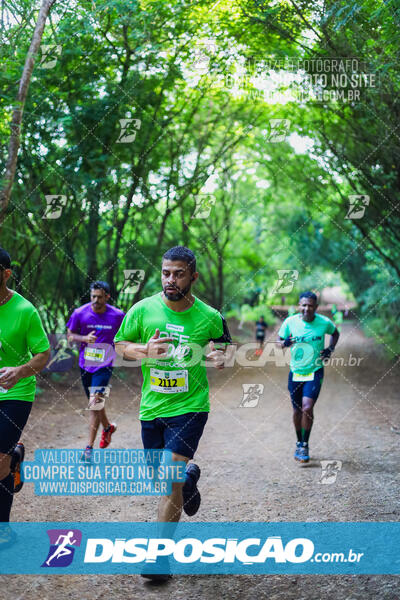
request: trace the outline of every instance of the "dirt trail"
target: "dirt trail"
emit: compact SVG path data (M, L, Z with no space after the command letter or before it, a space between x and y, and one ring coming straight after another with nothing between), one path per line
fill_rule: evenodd
M384 358L379 348L351 323L345 323L335 358L343 357L344 363L327 366L323 389L316 406L315 423L310 441L311 462L303 467L293 460L295 439L291 419L291 408L286 387L288 369L268 362L265 367L239 367L210 372L212 411L196 457L202 469L200 485L203 501L195 520L204 521L398 521L400 512L399 475L399 435L395 430L400 427L398 390L400 381L398 368ZM226 599L310 600L323 598L335 600L400 599L400 582L397 576L177 576L164 589L145 586L139 576L58 576L1 576L4 598L32 599L115 600L143 598ZM149 497L90 498L35 497L32 484L26 484L14 503L12 517L16 521L150 521L154 519L157 500ZM32 460L34 448L79 447L85 443L87 414L80 409L85 405L77 370L61 383L53 384L37 400L24 436L28 460ZM122 377L116 370L108 413L119 425L113 446L123 448L141 448L140 432L137 420L139 401L139 377L136 368ZM342 468L334 485L320 485L321 460L341 460ZM264 384L264 392L256 407L239 407L243 397L242 383ZM361 360L358 366L349 366L349 355Z

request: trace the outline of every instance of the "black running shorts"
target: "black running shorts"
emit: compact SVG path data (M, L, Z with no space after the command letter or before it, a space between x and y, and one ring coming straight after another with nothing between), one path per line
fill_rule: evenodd
M11 454L21 435L29 416L32 406L32 402L16 400L5 400L0 402L0 453L7 454Z

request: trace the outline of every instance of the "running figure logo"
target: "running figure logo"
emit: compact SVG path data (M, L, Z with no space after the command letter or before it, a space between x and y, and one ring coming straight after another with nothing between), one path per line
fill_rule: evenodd
M269 134L267 140L272 143L277 143L285 141L288 133L291 121L287 119L270 119L269 124Z
M57 58L61 55L62 47L61 45L47 45L43 44L39 47L41 47L41 54L40 67L47 69L53 69L57 62Z
M88 406L85 410L102 410L105 405L105 401L110 395L111 385L107 386L89 386L89 391L90 393Z
M263 393L264 389L264 384L242 384L243 392L243 397L239 407L257 407L259 400Z
M69 347L65 334L49 334L49 338L52 357L45 367L45 372L64 372L69 370L73 367L75 358L73 351Z
M212 208L215 204L216 200L212 195L208 194L200 194L196 199L196 206L193 214L190 218L204 219L208 218L210 214Z
M277 270L278 275L278 279L275 285L272 289L271 295L279 293L289 293L293 290L294 285L298 278L298 270Z
M143 279L145 274L144 270L140 270L136 269L137 270L124 270L124 274L125 280L122 288L120 293L128 294L132 294L137 292Z
M193 51L193 61L191 67L200 74L205 74L208 72L210 63L210 56L216 55L217 47L216 42L210 39L208 40L203 40L197 44Z
M124 119L119 119L120 127L121 131L117 140L117 143L129 143L133 142L136 138L137 131L141 128L141 119L126 118Z
M335 483L338 474L342 467L342 462L334 460L322 460L321 463L322 472L320 478L319 483L324 484L331 484Z
M364 216L366 208L369 204L371 198L367 195L349 195L349 209L345 218L348 219L360 219Z
M82 538L82 533L80 530L70 529L51 529L53 530L46 530L50 540L50 546L47 558L41 566L44 567L66 567L71 564L74 556L75 548L80 546Z
M45 212L42 218L45 219L57 219L61 216L63 209L67 202L67 197L64 195L45 195L47 205Z

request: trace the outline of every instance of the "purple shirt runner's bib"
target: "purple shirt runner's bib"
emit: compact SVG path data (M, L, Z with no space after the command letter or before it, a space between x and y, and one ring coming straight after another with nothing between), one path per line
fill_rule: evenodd
M92 373L103 367L112 366L115 353L113 340L116 333L119 329L124 317L124 312L112 306L107 304L105 312L100 314L93 311L90 302L73 311L72 315L67 323L67 327L74 333L81 335L88 335L91 331L95 331L96 341L91 344L81 343L79 353L79 366L87 371Z

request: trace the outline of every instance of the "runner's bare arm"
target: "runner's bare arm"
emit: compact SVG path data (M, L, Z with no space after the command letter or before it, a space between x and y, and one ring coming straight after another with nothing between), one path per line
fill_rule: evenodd
M145 358L147 355L147 344L134 343L127 341L120 341L115 343L115 352L125 360L134 360L140 358Z
M44 368L50 357L50 348L49 350L35 354L26 364L15 367L4 367L0 369L0 386L6 389L11 389L20 379L32 376L37 374Z
M95 330L91 331L88 335L85 336L72 332L68 327L67 332L67 338L69 342L92 343L94 343L96 340Z
M131 360L153 357L162 358L166 356L168 349L167 344L173 341L173 338L167 337L160 337L160 333L159 329L156 329L155 333L146 344L140 343L135 343L128 341L122 341L116 342L115 347L116 353L124 358L124 359Z

